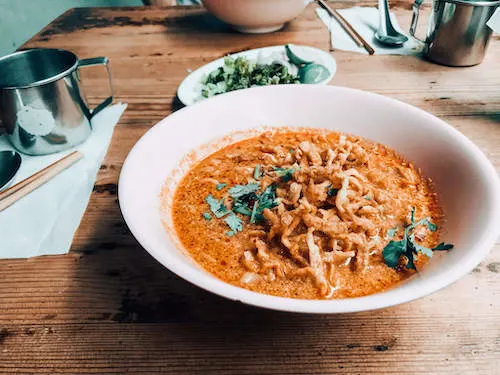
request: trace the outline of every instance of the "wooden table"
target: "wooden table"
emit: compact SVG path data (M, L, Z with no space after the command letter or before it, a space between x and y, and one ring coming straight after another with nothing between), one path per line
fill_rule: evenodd
M129 107L117 127L104 164L99 173L91 199L69 254L29 259L0 261L0 373L5 374L24 373L28 374L91 373L95 374L214 373L256 374L260 373L293 374L500 374L500 245L471 273L453 285L433 295L404 305L373 312L327 316L299 315L262 310L227 301L194 287L166 270L144 251L133 238L122 219L117 200L117 182L121 166L130 148L150 127L178 106L174 100L177 86L190 70L233 51L289 42L306 44L327 50L329 37L310 6L305 13L281 32L258 36L236 34L215 21L199 8L159 8L72 9L57 19L24 46L57 47L72 50L81 57L105 55L111 59L117 100L128 103ZM415 105L449 122L479 145L498 169L500 164L500 41L494 37L485 61L480 66L468 68L443 67L414 57L390 56L369 56L337 51L338 72L332 83L380 93ZM96 104L107 96L104 73L97 68L84 76L90 103ZM407 1L393 4L401 24L408 26L410 15ZM336 7L346 7L351 4L335 2Z

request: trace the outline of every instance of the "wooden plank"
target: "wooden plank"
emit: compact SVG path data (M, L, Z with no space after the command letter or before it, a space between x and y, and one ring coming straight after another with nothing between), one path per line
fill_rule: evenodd
M99 173L89 205L68 255L39 257L27 260L0 260L0 374L78 374L234 373L325 374L500 374L500 283L500 242L474 271L453 285L428 297L399 306L372 312L338 315L297 315L263 310L228 301L191 285L166 270L146 253L130 234L121 216L117 199L117 183L121 167L130 148L152 125L180 106L174 102L177 86L189 71L225 54L245 49L288 42L328 49L328 35L310 7L304 14L281 32L259 36L234 33L198 8L154 8L74 9L61 16L24 46L68 48L83 58L100 55L107 55L111 60L117 100L128 103L129 107L116 129L106 159ZM338 62L338 71L333 83L380 93L415 105L440 117L461 131L480 147L500 172L500 94L500 42L496 36L482 65L469 68L452 68L440 66L415 57L393 56L367 56L337 51L333 53ZM93 106L107 96L104 71L96 67L81 73L88 98ZM409 1L390 2L404 28L409 25ZM352 6L354 2L334 2L337 8Z

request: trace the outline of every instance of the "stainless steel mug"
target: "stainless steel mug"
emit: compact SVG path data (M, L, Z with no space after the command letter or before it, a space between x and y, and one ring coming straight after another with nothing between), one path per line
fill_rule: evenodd
M0 117L7 132L7 136L14 147L25 154L36 155L48 154L65 150L83 142L91 133L91 118L112 102L113 90L107 57L99 57L79 60L76 55L66 50L54 49L28 49L0 58ZM91 112L80 87L79 68L103 64L107 70L111 94Z
M426 36L424 54L431 60L440 64L452 66L470 66L482 63L492 31L486 24L500 3L500 0L433 0L433 5ZM419 13L419 8L424 0L415 0L413 7L413 16L410 29L410 34L415 37Z

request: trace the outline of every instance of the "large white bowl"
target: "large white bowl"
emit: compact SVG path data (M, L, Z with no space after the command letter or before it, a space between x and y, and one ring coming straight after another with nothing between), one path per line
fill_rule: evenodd
M308 2L305 0L202 0L203 5L214 15L221 20L231 25L237 30L244 33L266 33L275 31L281 29L285 23L290 21L298 16L304 9Z
M500 229L500 183L496 171L481 151L467 138L445 122L415 107L379 95L341 87L296 85L252 88L221 95L181 110L164 119L145 134L132 149L122 169L119 184L119 201L125 219L131 231L144 248L164 266L186 280L216 294L249 304L279 310L316 313L334 313L360 311L385 307L409 301L432 293L452 283L469 272L483 259L494 244ZM231 132L248 130L262 125L323 128L359 135L394 148L422 169L423 173L434 180L447 216L444 239L456 245L452 251L435 256L419 275L388 291L360 298L333 300L307 300L283 298L260 294L225 283L203 270L182 250L175 236L168 235L161 223L159 195L166 178L176 170L183 156L202 145L225 136ZM202 158L212 149L206 148L196 156ZM171 221L168 206L164 219ZM179 173L170 187L173 192Z

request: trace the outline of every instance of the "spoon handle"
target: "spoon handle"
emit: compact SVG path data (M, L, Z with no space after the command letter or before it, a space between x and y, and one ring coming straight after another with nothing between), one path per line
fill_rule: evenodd
M393 26L392 23L390 16L388 0L378 0L379 16L380 23L379 28L379 30L384 30L385 34L385 35L392 34L396 31Z

